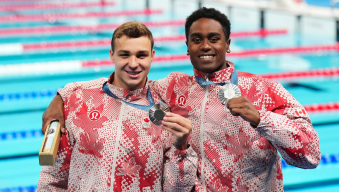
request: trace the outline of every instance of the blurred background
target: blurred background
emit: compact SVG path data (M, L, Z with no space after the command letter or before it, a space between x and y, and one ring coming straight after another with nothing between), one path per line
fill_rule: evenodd
M339 28L339 3L333 0L181 0L0 0L0 191L35 191L41 168L38 161L38 154L43 136L41 132L42 114L56 93L57 89L70 82L89 80L109 76L115 66L109 61L109 53L111 36L115 28L124 22L134 20L142 22L150 28L155 38L156 59L153 63L149 78L154 80L166 77L170 72L177 71L193 74L192 67L186 53L184 30L185 18L193 11L202 6L216 8L227 15L231 21L232 53L227 55L227 59L235 63L236 69L262 75L279 81L306 108L319 135L322 155L321 163L315 170L305 170L289 166L283 160L283 176L286 191L339 191L339 144L338 140L339 118L339 56L338 52Z

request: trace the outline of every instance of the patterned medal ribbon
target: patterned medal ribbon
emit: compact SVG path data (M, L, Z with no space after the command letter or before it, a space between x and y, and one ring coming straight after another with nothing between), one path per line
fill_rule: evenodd
M152 122L157 125L161 125L161 121L165 115L165 112L169 112L167 105L161 102L160 102L157 104L155 104L154 100L151 94L150 88L148 88L147 95L148 95L148 99L150 106L137 104L131 103L121 99L109 90L109 88L107 84L107 82L105 82L102 88L104 92L115 99L117 99L123 102L128 105L132 106L132 107L146 111L149 111L149 117Z
M212 82L197 76L195 76L196 80L199 85L206 85L215 84L220 85L222 86L219 91L218 96L220 101L225 105L228 101L229 100L235 97L237 97L241 96L241 92L238 86L238 75L235 69L234 70L231 75L231 79L230 82L226 82L218 83Z

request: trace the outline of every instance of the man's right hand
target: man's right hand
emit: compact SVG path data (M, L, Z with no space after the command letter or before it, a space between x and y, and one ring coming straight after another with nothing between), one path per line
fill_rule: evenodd
M42 116L42 128L41 130L43 134L44 134L48 125L54 120L58 120L60 124L62 134L63 133L65 133L65 127L64 112L64 108L63 101L60 95L56 95L53 99L50 104L45 111Z

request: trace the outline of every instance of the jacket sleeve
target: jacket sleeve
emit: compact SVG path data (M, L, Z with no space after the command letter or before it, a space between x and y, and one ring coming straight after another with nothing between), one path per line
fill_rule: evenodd
M304 107L278 82L273 82L264 94L262 98L263 102L261 110L259 111L260 115L260 122L256 130L264 137L271 142L272 145L278 150L285 161L289 164L300 168L309 169L316 168L319 162L321 157L319 145L319 138L317 133L313 127L310 119Z
M73 146L72 143L73 139L71 131L67 129L68 126L67 121L67 117L69 113L69 108L67 103L69 103L70 97L78 87L77 83L71 83L66 85L64 89L59 89L58 92L61 96L64 101L64 112L66 119L66 134L62 135L60 143L55 162L53 166L44 166L41 171L38 184L37 191L67 191L69 171L71 158L71 154Z
M37 188L37 191L67 191L70 162L71 156L71 148L72 148L69 143L68 135L69 135L67 131L62 137L60 143L55 162L53 166L44 166L41 171Z
M185 150L178 150L173 144L170 149L165 153L163 178L164 180L163 184L163 188L165 192L172 191L178 191L182 192L186 191L190 191L194 188L197 172L197 164L198 158L196 153L191 146Z
M197 175L197 167L198 157L196 153L191 146L185 150L179 150L172 144L171 133L167 132L166 137L166 141L163 141L163 143L167 144L167 149L164 155L163 183L163 191L167 192L170 191L193 191ZM169 103L171 96L171 91L177 82L178 78L188 76L187 74L181 73L172 73L166 78L151 82L150 86L155 93L163 101L169 105ZM189 138L189 144L190 142L190 136Z

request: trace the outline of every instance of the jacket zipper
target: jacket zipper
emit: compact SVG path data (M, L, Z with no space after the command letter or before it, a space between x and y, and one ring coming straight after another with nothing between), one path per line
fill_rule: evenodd
M204 171L205 156L204 151L204 130L205 112L205 106L207 101L207 97L209 92L209 85L207 85L206 88L205 96L202 104L201 117L200 134L200 149L202 161L201 164L201 178L203 187L203 191L207 192L206 191L206 187Z
M119 115L117 131L117 136L116 141L114 147L113 160L112 171L111 178L111 182L110 191L113 192L113 188L115 180L115 172L116 164L118 153L118 149L120 141L122 129L122 118L124 111L125 103L121 102L121 109Z

